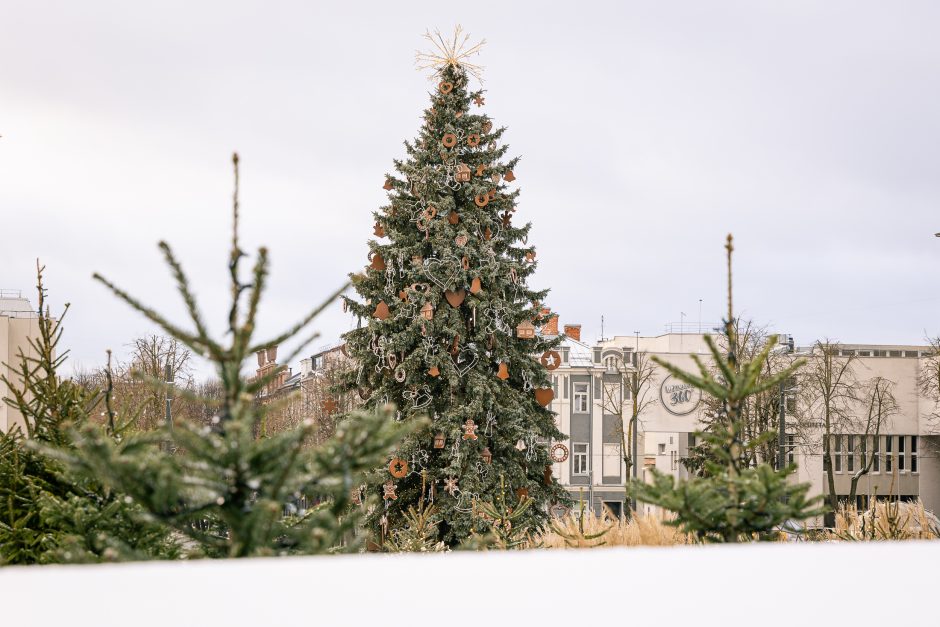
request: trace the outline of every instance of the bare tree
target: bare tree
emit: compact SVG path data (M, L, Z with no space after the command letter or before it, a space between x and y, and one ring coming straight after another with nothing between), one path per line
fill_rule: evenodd
M861 392L862 415L849 417L848 424L853 427L857 444L848 454L856 456L860 461L858 469L851 478L850 491L848 499L849 504L855 502L859 480L870 472L878 454L878 443L882 428L887 426L891 418L899 412L900 408L893 392L895 383L881 377L875 377L866 383Z
M625 364L622 359L617 358L617 368L620 378L616 385L604 384L602 401L604 412L618 417L618 425L621 453L626 469L625 498L632 512L636 510L636 501L630 497L631 491L632 469L635 462L631 444L637 434L638 423L641 415L650 407L658 402L652 392L658 369L645 352L634 353L634 364Z
M780 406L780 386L773 386L745 399L740 408L740 423L744 432L740 434L743 442L761 441L759 445L745 448L741 461L744 466L753 467L765 462L776 466L777 454L777 440L769 438L766 434L777 432L779 426ZM751 320L734 319L733 323L734 329L735 346L728 346L726 337L719 337L719 346L726 352L735 354L739 359L753 361L761 354L772 334L764 327ZM762 361L759 380L766 380L789 367L793 362L795 356L783 351L770 351ZM726 421L727 417L723 410L723 403L707 395L703 399L703 409L701 420L703 431L707 431L719 422ZM705 461L711 454L706 448L696 447L682 463L692 472L700 474L705 472ZM721 373L716 367L714 374L719 380L723 380Z
M929 352L922 361L920 371L918 375L918 384L921 393L924 397L933 401L935 406L928 418L932 431L937 431L940 424L940 336L926 339L930 347Z
M840 437L850 424L850 408L858 400L860 387L855 371L858 359L853 355L840 356L840 345L836 342L827 339L816 341L811 354L807 356L807 362L797 375L801 398L801 412L798 435L802 447L808 450L814 450L820 427L822 431L822 443L823 467L827 480L829 506L834 511L838 511L838 497L836 493L832 449L834 437Z

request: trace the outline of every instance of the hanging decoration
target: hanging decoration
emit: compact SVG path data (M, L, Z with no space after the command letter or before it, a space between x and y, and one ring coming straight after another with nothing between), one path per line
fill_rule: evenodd
M514 181L516 177L515 176L512 170L509 170L503 175L503 179L508 182L510 182Z
M385 182L382 189L389 190L393 189L393 180L390 178L386 178Z
M389 317L390 313L388 306L383 299L377 305L373 313L373 317L383 321Z
M468 418L464 423L463 427L464 431L462 438L464 440L477 440L478 438L476 432L478 427L472 419Z
M485 193L483 194L479 194L474 197L474 202L478 207L482 208L488 205L490 201L489 195Z
M479 277L474 277L471 282L470 288L469 289L470 293L475 295L479 293L482 288L481 281Z
M484 176L485 172L485 167L482 163L477 165L476 176L480 177Z
M421 308L420 313L422 318L429 321L433 320L434 314L434 310L433 306L430 302L426 302Z
M453 133L445 133L442 138L441 143L447 148L451 148L455 146L457 142L457 136Z
M386 265L384 259L380 253L376 252L372 252L370 255L370 268L377 271L383 271L386 269Z
M460 234L455 239L455 244L459 247L463 247L469 242L469 237L465 234Z
M384 228L380 222L376 222L374 229L374 235L381 238L385 236L385 232Z
M469 182L471 178L471 171L468 165L464 163L458 163L457 170L455 176L455 181L462 183Z
M459 490L458 485L458 480L453 477L449 477L444 480L444 489L450 496L454 496L457 491Z
M453 257L449 257L444 259L431 258L424 263L425 273L428 278L442 289L448 290L455 282L460 270L459 261Z
M445 298L450 305L455 308L460 306L465 301L466 293L462 287L456 290L449 290L445 291Z
M535 326L530 320L526 320L517 325L516 330L517 337L523 339L531 339L535 337Z
M488 447L484 447L483 451L481 452L481 456L486 464L492 464L492 453Z
M510 376L508 370L508 364L505 362L500 362L498 368L497 377L502 380L507 380Z
M434 365L428 370L428 374L433 377L437 377L440 375L440 371L437 365Z
M442 81L439 85L439 90L441 94L446 95L452 91L454 87L453 83L446 81Z
M552 388L539 388L535 390L535 397L537 402L544 407L546 407L551 403L554 398L554 393Z
M442 449L445 447L446 439L444 432L440 432L435 435L434 440L434 449Z
M491 131L493 126L491 121L490 120L486 120L483 124L482 126L482 130L484 134L489 134Z
M457 225L459 222L459 217L458 213L454 210L453 210L449 213L448 218L448 222L452 225Z
M412 409L419 409L425 407L431 403L433 399L431 395L431 391L429 386L425 384L419 387L415 386L412 387L403 391L402 396L407 400L411 400L413 404Z
M547 370L552 371L558 368L561 364L561 356L557 351L551 350L543 353L540 358L540 362Z
M526 450L527 446L525 442L521 437L517 442L515 446L516 449L521 452L522 451Z
M383 484L383 500L397 500L396 487L393 481L389 480Z
M321 410L324 414L329 415L333 414L337 409L337 404L335 400L331 397L327 397L321 401Z
M409 467L408 462L400 458L393 458L389 464L389 471L392 476L396 478L403 478L408 475Z
M552 445L550 452L550 459L556 463L562 463L568 460L569 456L569 448L564 444L559 442Z
M467 145L471 147L477 147L480 143L480 135L476 133L473 133L467 136Z

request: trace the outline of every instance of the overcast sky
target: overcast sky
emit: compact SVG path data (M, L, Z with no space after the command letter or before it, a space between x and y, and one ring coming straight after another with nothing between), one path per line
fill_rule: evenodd
M373 210L382 204L384 175L417 131L431 84L413 66L425 28L450 30L456 22L488 42L482 53L487 112L507 127L511 153L524 157L515 172L522 189L518 217L531 220L540 266L532 284L551 288L549 303L565 323L582 323L586 340L598 338L603 315L606 335L656 334L681 318L697 324L700 298L705 322L720 320L724 301L723 237L731 230L736 238L736 306L742 313L808 343L824 335L847 342L914 343L940 331L940 168L940 3L932 2L497 2L319 3L301 2L5 2L0 6L0 287L33 291L35 257L45 262L53 306L72 302L66 337L76 363L91 366L153 328L90 279L97 270L160 310L183 315L155 243L164 238L177 248L209 318L223 322L233 150L242 157L243 239L250 248L268 245L274 265L261 320L265 335L283 329L365 264ZM325 344L356 323L337 305L319 320Z

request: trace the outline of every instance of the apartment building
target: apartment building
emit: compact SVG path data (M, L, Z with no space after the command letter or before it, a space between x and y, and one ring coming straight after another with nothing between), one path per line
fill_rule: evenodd
M682 462L695 442L694 432L701 427L702 400L700 392L680 382L659 367L641 393L643 400L651 401L639 418L634 469L625 467L622 454L621 413L629 419L631 404L630 391L623 384L623 373L636 369L638 352L687 369L695 369L690 354L708 355L703 333L675 331L656 336L619 336L591 343L582 342L578 325L565 325L565 339L560 349L561 365L551 373L555 394L552 404L560 430L570 436L554 452L553 471L575 500L582 498L598 513L605 507L618 514L625 506L624 486L627 471L646 481L653 468L681 479L689 476ZM869 472L856 481L856 502L863 506L870 497L890 495L903 500L919 498L933 511L940 511L940 465L937 461L936 403L919 392L918 375L930 353L928 346L839 345L839 358L853 357L855 378L863 385L877 378L890 382L896 405L877 430L859 428L860 420L843 422L832 439L835 492L843 500L849 495L852 478L860 468L869 467ZM822 464L822 422L815 417L816 408L797 406L797 394L787 404L787 457L799 466L793 481L810 482L813 494L828 494L828 485ZM865 415L862 399L849 407L849 414ZM639 508L653 512L652 506L640 503ZM808 347L795 349L803 354L813 349Z
M36 338L39 334L38 314L33 309L28 299L22 296L19 290L0 290L0 373L15 384L21 383L21 379L17 376L16 369L21 360L21 355L36 356L30 345L29 338ZM0 400L0 431L5 432L16 426L26 430L23 418L19 411ZM8 395L8 389L0 382L0 399Z

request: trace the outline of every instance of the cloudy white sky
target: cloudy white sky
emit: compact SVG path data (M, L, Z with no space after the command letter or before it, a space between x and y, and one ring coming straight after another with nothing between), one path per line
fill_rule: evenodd
M825 335L848 342L913 343L940 330L940 176L940 37L940 5L935 2L502 2L317 3L301 2L6 2L0 8L0 285L31 291L36 256L46 264L53 305L72 302L67 338L76 362L90 366L152 327L90 280L97 270L163 311L182 313L155 244L166 238L182 258L210 317L224 320L226 247L231 189L230 152L242 155L244 242L271 247L273 268L261 325L267 334L282 329L365 264L373 210L384 201L383 176L418 128L430 84L412 65L424 29L461 24L475 36L485 37L486 111L509 128L506 137L522 161L516 172L523 191L518 216L532 220L540 265L534 283L552 288L549 302L565 322L583 323L586 340L597 338L604 315L607 334L659 334L670 321L697 322L700 298L705 321L719 320L723 305L723 238L730 230L736 237L736 302L745 315L794 335L800 344ZM355 323L337 305L319 320L325 344Z

